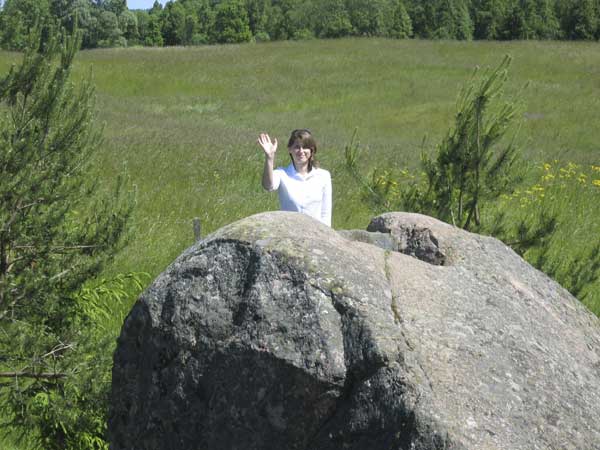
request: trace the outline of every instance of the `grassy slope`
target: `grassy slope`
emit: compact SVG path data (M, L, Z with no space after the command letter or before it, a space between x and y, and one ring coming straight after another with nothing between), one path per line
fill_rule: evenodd
M357 189L342 171L343 149L355 126L359 127L361 142L368 147L369 164L415 164L424 135L432 147L449 126L457 91L476 65L496 65L506 52L514 56L510 89L515 92L528 80L531 86L524 93L527 112L521 138L526 158L537 161L558 157L584 163L598 162L598 132L592 129L600 117L600 77L594 75L600 65L600 55L595 44L551 43L476 43L372 40L353 40L273 43L260 45L224 46L183 49L137 49L82 52L78 64L80 73L92 65L98 90L100 115L106 122L106 140L95 167L101 179L108 179L126 167L138 190L139 206L136 219L135 236L127 254L118 259L118 267L158 272L191 241L190 217L200 216L206 233L251 213L278 207L275 196L260 192L259 181L262 159L254 142L258 131L267 130L284 142L292 128L309 127L321 141L321 163L333 172L335 182L334 225L340 228L365 227L370 214L357 200ZM288 163L284 147L279 159L281 164Z
M291 128L310 127L321 144L319 154L323 167L332 171L334 182L334 227L339 228L365 228L371 213L361 203L358 189L343 169L343 149L357 125L367 166L399 165L415 166L424 135L431 149L450 126L457 93L476 65L497 65L506 52L514 57L509 88L513 94L528 80L531 85L524 92L525 113L520 138L526 160L536 163L557 158L587 165L600 165L600 55L597 43L517 42L508 43L401 41L378 39L347 39L342 40L276 43L167 49L122 49L87 51L79 54L75 73L84 77L91 67L97 88L99 117L105 124L105 137L93 165L93 175L107 189L117 175L127 171L137 192L138 203L130 246L115 259L114 272L133 270L157 274L192 241L191 217L201 217L204 234L232 221L257 212L277 208L277 196L264 193L259 186L263 158L254 140L263 129L278 137L282 144L278 160L283 166L288 160L284 145ZM0 52L0 73L4 73L17 54Z
M277 208L276 196L261 192L259 179L263 157L254 142L258 132L265 130L285 141L291 128L310 127L321 143L320 157L323 166L334 173L334 224L335 228L365 227L371 213L360 204L356 187L343 171L343 148L357 125L363 146L367 147L366 165L415 165L424 135L432 148L450 125L458 89L470 75L474 67L496 65L507 52L514 57L509 90L515 93L528 81L531 85L524 92L525 118L520 137L526 158L534 162L559 158L580 163L599 163L600 132L595 125L600 122L600 54L596 43L534 42L458 42L402 41L378 39L349 39L339 40L160 49L139 48L86 51L79 54L75 72L83 77L91 67L97 88L99 117L105 124L105 139L94 165L94 175L107 183L126 169L139 196L131 246L117 259L115 270L144 270L156 274L192 241L190 218L201 217L204 233L255 212ZM16 54L0 53L0 70L4 71ZM282 144L278 162L287 164L287 156Z
M436 144L450 124L458 89L476 66L496 65L506 53L514 56L509 89L515 93L528 80L531 86L524 91L525 121L520 136L526 158L535 161L558 158L583 163L598 163L599 138L594 124L600 123L600 54L596 43L516 42L511 43L402 41L375 39L334 40L166 49L121 49L88 51L80 53L75 71L83 77L91 67L98 94L99 116L105 124L105 139L94 165L94 174L106 183L126 169L139 195L132 242L126 252L117 259L116 270L144 270L156 274L191 241L191 217L200 216L206 233L224 224L259 211L277 208L276 197L261 192L259 185L262 158L254 140L263 129L285 141L291 128L310 127L321 143L320 155L323 166L334 174L334 227L365 227L370 213L357 200L357 189L342 170L343 148L357 125L362 143L367 148L365 164L380 165L388 164L415 165L424 135L430 148ZM0 53L0 69L5 69L15 54ZM287 164L287 156L283 144L278 162Z
M526 113L520 137L526 159L537 162L557 158L588 164L599 162L600 82L600 54L596 43L534 42L454 42L402 41L378 39L349 39L339 40L160 49L139 48L86 51L79 54L76 69L77 76L85 76L92 67L94 83L97 87L99 116L105 124L105 138L92 169L107 187L116 175L126 170L139 196L131 245L116 260L115 271L142 270L155 274L192 242L191 217L201 217L204 232L209 232L229 222L259 211L277 208L276 196L261 192L259 178L263 160L254 139L263 129L285 141L291 128L310 127L322 145L319 154L323 167L330 169L334 177L334 224L335 228L365 227L371 214L358 200L358 189L343 171L343 148L357 125L365 151L365 165L415 165L424 135L432 148L450 125L458 90L476 66L496 65L506 53L514 56L509 90L515 94L528 80L531 86L523 92ZM0 70L4 71L16 54L0 53ZM279 162L286 165L288 160L283 144L279 153Z

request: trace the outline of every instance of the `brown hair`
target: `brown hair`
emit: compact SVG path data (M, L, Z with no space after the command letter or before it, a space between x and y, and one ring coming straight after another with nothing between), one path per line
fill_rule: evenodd
M308 163L308 170L311 171L313 167L318 167L318 163L315 157L317 150L317 145L316 141L308 129L297 129L292 131L288 143L288 149L292 147L294 143L299 142L302 147L311 149L311 156ZM293 163L293 157L292 160Z

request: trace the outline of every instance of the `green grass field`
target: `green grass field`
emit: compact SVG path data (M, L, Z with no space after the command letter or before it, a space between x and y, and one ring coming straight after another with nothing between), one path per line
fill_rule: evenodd
M585 171L587 179L554 205L561 208L565 231L556 246L585 247L587 238L600 234L600 187L592 183L600 174L591 167L600 165L600 55L598 43L540 42L460 42L369 39L344 39L185 48L141 48L83 51L77 56L76 79L91 73L97 89L98 118L104 127L104 138L93 161L90 177L99 179L101 189L110 189L118 175L127 174L137 202L128 246L116 258L108 273L147 271L154 277L193 241L191 218L200 217L204 234L250 214L278 208L276 195L263 192L260 184L263 156L255 142L259 132L266 131L280 139L279 165L289 163L285 143L292 128L310 128L320 143L319 154L322 166L332 172L334 187L334 228L365 228L372 214L361 200L360 189L344 168L344 147L358 126L364 172L376 166L416 168L424 139L427 148L433 149L451 125L459 88L467 81L476 66L497 66L505 53L514 56L507 92L523 101L522 126L518 139L526 162L538 176L545 176L543 162L551 162L557 181L568 161L578 165L568 179L579 180ZM4 73L19 55L0 51L0 73ZM587 304L600 315L600 289L596 289ZM514 204L523 207L522 193ZM548 207L550 194L539 207Z
M359 133L365 170L376 165L415 166L425 137L426 146L433 149L450 125L458 91L476 66L496 66L506 53L514 57L507 90L510 95L519 95L524 105L523 124L519 137L525 160L535 164L556 159L587 165L600 164L600 56L597 43L545 42L473 42L366 39L346 39L182 48L140 48L85 51L77 56L76 77L84 77L91 71L97 89L99 121L104 124L104 136L90 173L107 189L118 174L128 173L131 187L137 192L137 204L129 247L117 257L112 272L143 271L156 275L193 240L191 218L200 217L204 234L250 214L277 208L276 196L262 192L260 182L263 155L255 143L257 134L264 130L280 138L279 164L288 164L285 142L292 128L309 127L320 142L319 156L323 167L331 170L334 182L334 228L365 228L372 213L360 202L359 189L343 168L343 149L356 126ZM0 52L0 71L5 72L18 55Z

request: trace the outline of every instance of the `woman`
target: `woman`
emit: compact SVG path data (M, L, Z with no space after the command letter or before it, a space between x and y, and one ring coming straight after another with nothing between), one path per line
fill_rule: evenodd
M288 142L288 151L291 157L292 163L285 168L279 167L274 170L274 161L277 148L277 139L272 140L268 134L262 133L258 139L258 143L265 153L265 161L262 182L262 186L269 191L278 190L281 210L301 212L310 216L331 227L332 196L331 177L328 171L318 168L315 156L317 149L316 142L309 130L299 129L292 132Z

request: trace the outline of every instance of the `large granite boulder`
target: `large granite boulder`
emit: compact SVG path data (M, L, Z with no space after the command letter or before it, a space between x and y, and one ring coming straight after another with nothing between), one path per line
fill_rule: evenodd
M600 449L600 321L566 291L495 239L468 233L428 217L414 214L392 213L373 219L368 231L337 232L302 214L275 212L253 216L224 227L184 252L144 293L125 321L114 360L112 402L109 430L112 449L276 450L491 449Z

